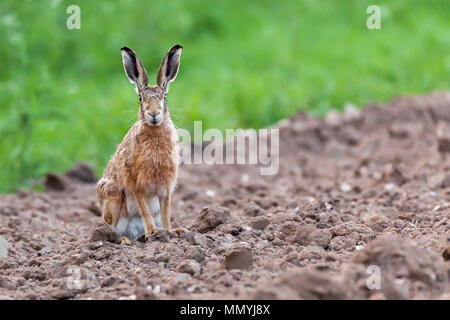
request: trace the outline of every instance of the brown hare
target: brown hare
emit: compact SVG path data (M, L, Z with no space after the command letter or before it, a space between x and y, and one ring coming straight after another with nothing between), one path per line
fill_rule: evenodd
M127 47L121 49L122 60L127 77L136 87L140 104L138 119L125 136L113 155L97 185L97 196L99 200L103 219L115 228L124 237L134 240L144 235L148 238L159 226L171 231L170 210L171 197L177 178L179 159L179 149L177 132L170 118L166 102L169 85L176 77L178 72L183 46L175 45L166 54L157 73L156 85L152 86L148 85L148 75L141 61L134 51Z

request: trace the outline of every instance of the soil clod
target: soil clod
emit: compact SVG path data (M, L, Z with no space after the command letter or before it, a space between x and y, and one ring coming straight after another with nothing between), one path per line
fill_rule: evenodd
M90 240L91 242L102 241L106 241L114 243L120 244L122 240L122 238L118 232L115 229L105 222L100 222L95 225Z
M251 252L247 249L245 248L241 248L239 249L234 249L230 251L226 254L222 264L223 268L228 269L226 270L239 269L249 269L252 267L253 259Z
M218 226L226 222L230 219L230 211L227 207L222 207L216 204L212 204L214 205L203 208L199 215L197 219L194 223L192 227L196 230L201 233L205 233L212 230Z

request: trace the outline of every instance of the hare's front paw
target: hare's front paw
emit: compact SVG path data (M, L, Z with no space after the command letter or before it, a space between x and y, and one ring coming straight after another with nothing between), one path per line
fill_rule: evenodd
M153 235L159 228L155 226L153 227L146 228L144 237L146 238L144 239L147 239Z
M131 241L126 237L124 235L121 239L121 244L124 245L131 245Z
M183 227L178 227L173 229L172 228L171 233L177 234L175 235L179 236L183 234L185 234L189 232L189 230Z

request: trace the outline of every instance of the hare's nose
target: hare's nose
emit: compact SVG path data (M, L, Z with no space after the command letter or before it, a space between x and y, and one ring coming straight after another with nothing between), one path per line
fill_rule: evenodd
M148 115L154 118L156 118L160 113L160 111L158 111L158 112L154 114L149 112L148 111Z

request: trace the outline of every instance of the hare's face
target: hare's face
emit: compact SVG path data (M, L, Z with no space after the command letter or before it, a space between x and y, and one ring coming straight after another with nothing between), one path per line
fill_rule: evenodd
M156 86L148 86L148 75L141 61L134 51L127 47L121 48L121 53L125 72L130 82L136 85L137 93L139 94L140 108L140 119L144 119L148 125L160 125L164 120L168 118L168 113L166 105L166 96L168 91L169 85L177 77L181 55L183 47L179 45L175 45L167 52L162 61L157 74Z
M139 95L140 106L141 110L140 110L142 117L146 122L147 124L156 126L161 124L164 120L166 116L167 111L165 98L166 96L163 90L157 86L152 87L148 87L142 91Z

